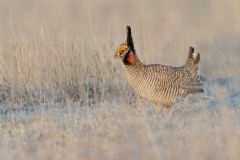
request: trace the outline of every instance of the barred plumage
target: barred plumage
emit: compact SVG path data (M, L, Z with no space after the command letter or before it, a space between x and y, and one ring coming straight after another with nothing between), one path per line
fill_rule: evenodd
M183 97L189 94L200 93L204 91L203 86L199 79L198 69L200 58L199 52L194 58L194 50L191 46L189 49L189 55L185 65L178 67L167 66L159 64L154 64L146 65L141 62L138 58L135 51L131 33L131 28L127 25L127 39L125 43L121 44L116 53L115 57L122 59L125 68L127 73L128 79L130 84L136 92L138 94L143 97L160 105L165 106L171 106L177 97Z

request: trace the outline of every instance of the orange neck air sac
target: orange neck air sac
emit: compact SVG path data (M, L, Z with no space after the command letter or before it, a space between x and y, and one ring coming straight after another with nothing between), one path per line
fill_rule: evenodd
M127 60L130 64L136 64L137 59L136 55L131 52L127 55L127 57L128 55Z

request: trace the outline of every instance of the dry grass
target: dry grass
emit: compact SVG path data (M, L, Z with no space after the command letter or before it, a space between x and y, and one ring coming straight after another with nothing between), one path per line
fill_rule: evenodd
M0 0L0 135L0 159L239 159L240 135L240 126L239 115L240 111L239 58L240 24L238 7L240 3L236 0L225 1L217 0L193 2L189 0L177 2L161 1L116 1L104 0L100 2L96 0L90 1L65 0L39 1L24 0L20 1L8 0ZM159 63L169 65L182 65L187 57L188 46L194 46L201 54L201 73L205 86L205 100L201 96L191 97L177 103L173 108L173 114L169 116L163 113L159 115L155 114L153 105L147 102L138 103L126 80L125 75L120 63L112 59L116 46L124 40L125 28L127 24L131 25L137 50L141 59L148 63Z

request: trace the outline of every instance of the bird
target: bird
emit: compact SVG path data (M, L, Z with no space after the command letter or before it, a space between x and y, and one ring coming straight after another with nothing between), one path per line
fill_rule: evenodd
M199 68L200 56L199 51L196 55L194 52L194 48L189 46L189 51L187 59L184 65L178 67L159 64L145 64L141 62L137 55L134 45L131 28L130 26L126 26L126 41L118 46L114 58L121 60L124 68L126 72L128 81L130 85L140 97L142 97L154 103L162 108L166 107L171 109L173 105L177 98L185 97L190 94L204 93L203 85L200 79L199 72L198 74Z

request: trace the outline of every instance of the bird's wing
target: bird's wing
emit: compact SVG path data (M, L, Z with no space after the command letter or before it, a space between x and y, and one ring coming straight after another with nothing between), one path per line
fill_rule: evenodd
M151 76L157 79L158 79L158 81L170 86L170 85L173 86L181 87L185 82L186 84L187 79L190 79L191 73L186 71L185 71L183 67L174 67L162 65L154 64L152 65L147 65L145 69L145 74L146 72L147 76Z
M192 72L188 71L188 69L185 69L184 66L180 67L174 67L161 65L155 64L157 65L150 65L146 66L145 74L146 72L147 76L150 76L158 80L160 85L161 83L162 85L162 87L170 87L179 88L183 89L187 91L187 93L197 93L204 92L203 85L200 81L199 78L193 75Z

